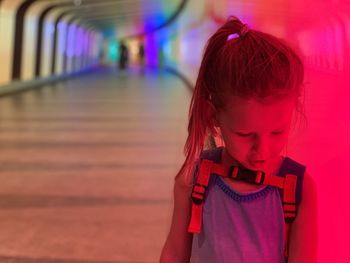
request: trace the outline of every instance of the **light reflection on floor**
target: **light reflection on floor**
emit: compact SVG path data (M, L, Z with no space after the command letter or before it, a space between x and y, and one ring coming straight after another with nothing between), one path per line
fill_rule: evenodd
M173 179L181 163L189 98L189 91L179 79L163 71L149 70L145 75L133 70L119 74L113 69L102 69L98 73L49 87L26 92L10 97L0 98L0 227L0 261L8 263L31 262L95 262L151 263L157 261L170 223Z

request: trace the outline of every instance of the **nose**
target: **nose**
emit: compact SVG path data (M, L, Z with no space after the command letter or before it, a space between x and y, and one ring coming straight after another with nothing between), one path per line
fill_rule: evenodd
M252 156L255 161L262 161L268 159L269 151L269 142L267 137L261 136L255 136L252 148Z

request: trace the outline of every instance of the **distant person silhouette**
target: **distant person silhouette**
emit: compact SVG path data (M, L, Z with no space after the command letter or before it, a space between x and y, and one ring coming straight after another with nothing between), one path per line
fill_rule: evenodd
M128 66L129 53L128 49L126 45L123 41L120 42L119 53L119 69L122 70L126 69Z
M138 59L140 67L140 73L143 74L145 69L145 53L144 44L142 43L140 43L138 47Z
M144 66L145 62L145 53L144 44L142 43L140 43L139 46L138 54L139 60L141 66Z

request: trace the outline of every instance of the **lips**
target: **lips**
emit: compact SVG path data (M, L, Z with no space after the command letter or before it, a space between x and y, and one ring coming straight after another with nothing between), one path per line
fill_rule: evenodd
M255 164L264 164L265 162L265 160L252 160L254 161L249 161L250 163Z

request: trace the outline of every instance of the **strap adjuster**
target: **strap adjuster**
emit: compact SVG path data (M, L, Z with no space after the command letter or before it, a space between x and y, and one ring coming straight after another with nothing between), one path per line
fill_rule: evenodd
M200 205L204 202L206 189L207 187L204 185L197 183L196 183L193 188L191 196L191 198L194 204L199 205Z
M257 171L256 173L255 182L256 184L261 185L264 183L265 177L266 176L265 172L261 171Z

